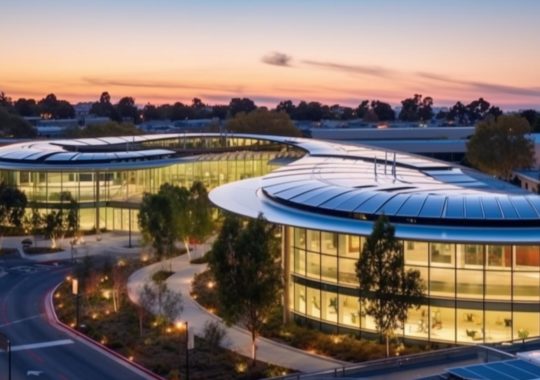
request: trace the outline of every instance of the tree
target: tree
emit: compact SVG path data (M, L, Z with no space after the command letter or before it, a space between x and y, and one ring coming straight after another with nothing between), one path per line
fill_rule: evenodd
M515 115L502 115L495 119L491 118L483 121L476 125L475 132L468 143L466 157L469 163L478 169L492 175L500 177L507 180L511 179L512 173L514 169L531 167L534 163L534 145L528 136L530 132L530 126L528 122L525 118Z
M17 114L24 117L35 117L39 116L39 108L35 100L31 99L20 98L14 103L14 107Z
M70 129L65 133L66 137L73 138L89 138L98 137L121 136L127 136L140 135L141 131L131 123L120 123L112 121L110 122L95 124L91 124L84 128L76 128Z
M363 100L359 105L354 111L357 118L363 119L369 109L369 100Z
M229 104L229 116L232 117L241 112L248 113L255 110L257 107L254 102L250 99L246 98L232 98Z
M187 204L188 211L184 218L187 217L187 225L183 228L186 232L184 243L189 255L190 255L190 249L189 245L190 237L198 241L202 241L211 234L214 225L213 224L211 212L212 208L211 204L208 198L208 192L203 183L199 181L195 181L192 185L189 191L189 198Z
M175 292L169 289L165 281L161 281L151 285L146 283L142 288L139 289L138 298L139 311L138 309L140 335L143 336L143 324L144 318L147 312L150 312L156 315L157 323L164 328L168 324L172 324L178 318L179 318L183 310L183 301L181 293Z
M2 107L8 110L10 110L13 106L12 99L8 96L2 91L0 91L0 107Z
M529 123L532 131L536 132L540 131L540 115L536 110L532 109L528 109L520 112L519 115L525 118Z
M422 95L416 93L412 98L408 98L402 101L402 108L399 114L399 119L403 121L415 122L418 121L429 121L433 116L432 106L433 104L433 99L429 97L422 98Z
M395 120L395 112L390 105L391 104L386 103L376 100L375 100L371 102L371 107L373 111L376 115L378 120L381 121L391 121Z
M465 107L466 109L467 116L469 123L474 124L478 121L484 119L488 112L490 108L490 103L482 98L477 99L479 100L474 100Z
M153 105L148 103L144 107L142 111L143 118L145 121L152 120L158 120L162 119L162 115L159 111L157 107Z
M62 234L64 230L64 221L63 214L61 210L53 210L44 215L44 225L43 230L45 238L50 239L51 243L51 248L57 248L57 240Z
M108 117L112 120L119 122L121 121L120 117L114 106L112 105L111 101L111 97L109 93L105 91L101 94L98 102L93 103L91 108L90 113L96 116L104 117Z
M403 121L419 121L419 116L418 111L422 96L423 95L415 94L413 98L408 98L401 101L402 107L400 112L398 118Z
M262 216L250 220L245 228L241 228L241 222L237 217L228 215L225 219L220 233L214 244L209 256L209 266L215 279L217 294L225 322L231 324L239 322L250 331L252 339L252 360L256 360L256 340L262 327L272 308L279 301L279 292L281 288L281 271L279 261L279 248L274 233L276 227L266 222Z
M294 104L291 100L285 100L287 101L282 101L277 105L275 110L278 112L283 112L287 113L292 119L296 109L296 108Z
M31 211L30 215L25 218L25 223L26 227L30 232L33 236L34 246L37 246L37 235L43 232L44 220L41 214L35 204L32 204Z
M462 125L464 125L468 123L467 114L467 110L464 104L459 101L458 100L455 105L451 107L449 111L447 116L447 120Z
M155 194L145 193L142 200L139 211L138 221L144 243L149 244L153 247L157 259L161 260L165 253L173 243L171 238L172 216L170 200L162 194Z
M144 284L144 286L139 289L138 296L137 308L139 320L139 328L140 336L142 337L144 332L143 327L144 323L144 319L147 314L152 312L155 308L156 302L156 298L153 290L149 284Z
M113 307L115 312L120 308L123 303L124 297L127 292L126 285L128 278L130 273L124 261L119 259L118 262L111 268L110 275L111 280L112 284L112 289Z
M359 290L360 300L366 314L373 318L381 339L386 339L387 355L389 357L389 339L394 330L403 326L406 320L408 310L412 307L420 307L424 297L424 286L420 276L420 272L416 270L405 270L403 247L400 241L395 238L395 230L386 217L382 214L374 224L372 233L367 238L356 266L356 270L359 283Z
M265 134L287 136L299 136L302 134L294 125L287 114L282 112L278 112L261 109L258 109L247 114L242 112L227 121L226 127L230 132L242 133Z
M182 294L178 292L175 292L169 289L165 283L165 290L163 296L161 311L162 318L165 322L169 324L173 324L178 317L179 319L183 310L183 301Z
M74 118L75 114L75 110L70 103L64 100L58 100L55 94L51 93L37 103L41 114L46 116L46 118L59 119Z
M194 213L190 207L190 201L193 200L199 205L202 203L192 197L192 193L184 187L180 187L165 183L160 188L159 192L156 194L145 193L140 206L139 215L139 224L144 242L152 245L155 251L157 258L161 259L164 255L169 256L173 255L175 242L180 240L186 242L186 248L190 249L187 243L191 235L192 221L191 214L195 216L205 210L198 210Z
M27 207L27 199L25 193L16 188L0 183L0 247L1 245L1 241L8 227L20 228L22 226L26 205Z
M130 97L124 97L119 100L119 102L115 105L115 109L118 114L121 121L128 121L136 124L139 123L140 119L138 108L136 107L134 98Z
M35 137L37 134L37 130L26 121L17 115L9 113L7 110L0 106L0 136L4 137L13 138L28 138Z
M65 214L65 223L66 231L69 237L71 237L70 241L71 253L71 259L73 260L74 251L74 247L77 242L80 228L79 211L79 204L72 196L70 192L65 192L65 197L61 200L64 202L68 201L67 207L67 211Z

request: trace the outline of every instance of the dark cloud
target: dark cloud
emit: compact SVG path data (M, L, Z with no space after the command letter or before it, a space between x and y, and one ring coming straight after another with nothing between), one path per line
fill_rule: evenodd
M195 84L176 82L169 82L146 80L134 80L128 79L121 80L105 79L89 77L85 77L81 79L87 83L95 85L140 88L182 89L204 91L222 91L234 93L242 91L242 87L199 84Z
M463 86L472 90L484 92L494 92L502 94L539 97L540 95L540 88L532 87L533 88L504 85L473 81L459 80L447 76L423 72L419 72L415 74L422 78L446 83L456 85Z
M397 73L395 71L390 69L379 66L355 65L343 64L339 63L331 62L308 60L303 60L302 63L319 68L345 72L347 73L367 75L381 77L389 77L394 75Z
M286 54L278 52L273 52L271 53L266 55L261 58L261 61L267 64L272 65L284 67L290 67L291 65L292 57Z

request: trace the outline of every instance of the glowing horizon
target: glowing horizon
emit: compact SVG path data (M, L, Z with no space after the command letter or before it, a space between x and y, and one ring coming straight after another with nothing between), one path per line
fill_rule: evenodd
M116 1L112 3L102 0L86 4L61 0L48 3L34 0L4 3L0 21L0 34L10 37L0 39L0 50L4 58L0 75L0 90L12 98L29 97L39 100L49 93L72 102L97 100L103 91L108 91L114 100L132 95L138 104L159 104L180 101L188 104L195 96L210 104L227 103L232 97L250 97L259 105L275 106L281 100L302 100L355 106L365 99L378 99L395 105L416 93L435 98L435 106L453 105L457 100L467 103L481 97L505 109L540 108L540 27L536 21L540 8L540 2L525 0L510 3L502 1L445 1L435 2L385 0L376 2L342 1L335 5L321 0L286 2L211 1L199 2L158 0Z

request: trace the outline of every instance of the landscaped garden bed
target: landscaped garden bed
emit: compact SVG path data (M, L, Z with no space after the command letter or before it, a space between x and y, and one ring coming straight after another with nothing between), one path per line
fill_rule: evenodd
M75 269L76 273L90 272L80 298L80 331L109 348L162 376L171 379L183 378L185 373L185 330L178 330L172 325L163 323L128 300L125 290L125 280L140 264L125 262L123 267L106 265L102 268L87 271L83 268ZM189 352L190 378L195 379L254 379L284 374L284 369L259 362L252 366L250 359L219 347L214 335L208 333L206 339L195 337L195 348ZM75 297L71 293L71 281L68 279L59 287L54 296L55 309L60 320L69 325L75 327ZM172 273L164 270L155 273L159 280L165 279ZM87 262L79 265L86 265L86 270L92 266ZM123 287L113 282L123 280ZM142 315L142 335L140 326Z
M59 247L53 247L55 248L50 247L42 246L44 247L36 246L34 247L26 247L23 249L25 254L30 255L34 255L49 254L63 251L65 250Z

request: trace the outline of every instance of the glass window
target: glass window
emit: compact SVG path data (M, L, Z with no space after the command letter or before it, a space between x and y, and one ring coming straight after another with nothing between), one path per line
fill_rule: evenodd
M539 246L516 246L516 269L518 268L524 270L538 270L540 267Z
M360 325L360 309L359 298L355 297L343 295L339 294L339 321L341 324L358 328Z
M437 295L447 297L454 297L455 293L455 270L451 269L431 268L429 288L430 290L430 295Z
M426 337L428 336L429 327L428 308L427 306L422 306L418 309L414 308L410 308L407 315L407 319L405 325L405 333L407 336Z
M468 270L462 269L457 271L457 282L458 280L457 288L458 298L483 298L484 293L483 284L483 276L484 274L482 270Z
M347 252L348 246L347 248L348 235L342 234L338 234L338 255L341 256L347 256Z
M511 300L512 288L511 279L512 274L510 271L502 270L489 270L485 272L486 279L485 294L485 299L507 300Z
M404 251L405 261L407 264L411 264L428 265L428 243L423 242L409 241L404 241Z
M511 340L512 336L512 316L510 311L491 311L485 310L485 342L496 342L507 341Z
M455 342L455 314L456 310L453 308L435 307L431 307L430 324L430 331L431 339L435 340L448 341Z
M320 231L308 230L307 231L307 249L316 252L320 252Z
M332 292L322 291L322 319L333 322L337 322L338 320L339 309L338 296L337 294Z
M512 253L511 246L489 245L487 248L487 258L488 266L499 267L511 267L512 263Z
M307 288L307 306L306 315L319 319L321 316L321 303L320 290L308 287Z
M480 266L484 266L484 250L482 245L463 245L463 257L465 265Z
M344 249L342 250L340 245L340 255L348 257L359 258L360 252L362 248L362 244L363 240L359 236L353 235L344 235ZM342 242L340 239L340 244Z
M321 232L321 241L322 247L321 252L325 254L334 255L336 255L337 251L338 241L338 237L336 233L325 232Z
M538 302L540 297L540 273L536 271L537 272L528 271L524 270L520 270L513 273L514 278L513 283L514 289L513 294L514 300L525 301L529 301Z
M514 312L513 315L512 327L513 331L513 338L522 340L531 337L539 335L539 320L540 314L537 312Z
M320 261L320 254L316 253L308 252L307 255L307 276L311 277L320 278L320 268L321 270Z
M294 298L294 308L296 312L304 314L306 313L306 287L295 283L294 286L295 291Z
M339 282L343 284L355 285L358 286L359 282L356 273L356 264L357 260L353 259L341 258L339 260Z
M331 256L321 255L321 279L325 281L336 283L337 281L337 256Z
M480 343L484 341L484 335L483 320L484 322L483 310L479 309L457 309L457 341L466 342L475 342Z
M305 275L306 271L306 256L305 251L299 249L295 249L293 250L294 254L294 272L301 275Z
M449 265L453 264L454 249L454 245L449 244L445 244L431 243L431 265L437 265L441 264L445 265Z
M306 233L307 232L303 229L299 228L294 228L294 246L298 247L299 248L305 249Z

